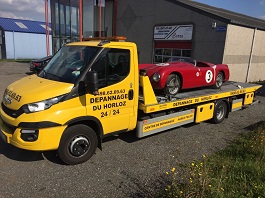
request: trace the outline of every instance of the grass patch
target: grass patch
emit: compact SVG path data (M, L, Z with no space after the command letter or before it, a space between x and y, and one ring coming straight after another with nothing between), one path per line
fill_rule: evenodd
M265 193L265 125L264 122L261 126L246 134L234 142L227 148L209 157L205 156L199 161L195 161L188 165L179 165L166 172L166 175L170 181L168 186L165 187L164 190L156 194L155 197L162 197L166 198L177 197L194 198L201 197L199 198L210 197L222 198L233 197L263 197Z

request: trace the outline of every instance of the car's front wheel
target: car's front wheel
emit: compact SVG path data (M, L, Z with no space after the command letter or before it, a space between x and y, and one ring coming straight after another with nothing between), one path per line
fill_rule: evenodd
M167 79L166 84L164 88L164 93L167 95L175 96L180 90L181 86L181 82L179 76L175 74L170 74Z

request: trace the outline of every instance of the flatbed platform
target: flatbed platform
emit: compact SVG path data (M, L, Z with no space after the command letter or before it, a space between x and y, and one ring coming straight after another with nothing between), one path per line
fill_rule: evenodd
M261 87L261 85L249 83L236 82L232 81L229 81L224 83L222 87L219 89L204 87L196 89L188 90L183 90L183 92L178 93L176 97L168 98L164 96L155 95L156 99L156 103L155 100L150 101L146 100L145 102L144 98L148 98L150 94L148 91L148 96L144 97L145 96L139 96L139 109L143 110L144 113L151 113L168 109L189 105L196 104L219 99L243 94L248 93L252 93Z

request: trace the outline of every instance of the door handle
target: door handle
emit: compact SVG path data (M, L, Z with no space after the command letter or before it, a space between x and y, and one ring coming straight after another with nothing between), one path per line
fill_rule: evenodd
M128 99L131 100L132 100L134 96L134 92L133 89L130 89L128 93Z

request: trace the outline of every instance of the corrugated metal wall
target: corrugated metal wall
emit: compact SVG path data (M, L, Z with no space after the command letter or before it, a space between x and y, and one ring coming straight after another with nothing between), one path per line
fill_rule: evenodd
M20 33L22 32L7 32L6 30L5 34L6 48L6 58L9 59L32 59L41 58L46 56L46 35L44 34ZM51 34L50 37L50 51L52 50L52 46L51 41L52 41Z

